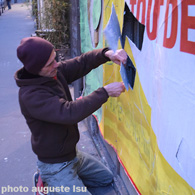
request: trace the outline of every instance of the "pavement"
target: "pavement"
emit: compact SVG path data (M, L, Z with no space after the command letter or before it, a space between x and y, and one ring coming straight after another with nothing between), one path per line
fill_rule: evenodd
M6 9L4 13L0 17L0 92L0 165L0 194L3 194L2 189L8 190L4 194L11 194L15 195L18 189L19 194L32 194L33 179L33 175L36 170L36 163L37 159L35 154L32 152L30 140L31 134L20 111L18 100L18 88L15 83L14 74L22 65L16 55L16 49L22 38L31 36L31 34L35 32L35 23L31 15L31 6L27 3L22 3L22 0L18 0L18 4L12 4L12 9L10 10ZM81 139L78 144L78 148L83 151L89 153L99 159L100 161L105 162L105 160L99 154L91 138L87 128L82 121L79 125L81 135ZM90 189L91 193L95 195L112 195L119 194L113 184L107 187ZM24 191L28 189L28 193ZM15 193L10 191L15 190Z
M30 36L35 30L34 26L35 26L31 16L30 10L30 6L27 4L20 3L18 4L13 4L11 10L6 9L4 13L0 17L0 87L0 190L4 187L20 187L18 186L28 187L28 189L32 189L32 177L36 169L36 156L32 153L31 149L30 138L30 132L22 115L21 114L18 101L18 88L15 83L14 77L14 73L22 66L17 58L16 53L16 49L20 42L22 38ZM19 194L33 194L31 193L22 193ZM11 192L8 194L16 194ZM0 193L2 195L2 190Z

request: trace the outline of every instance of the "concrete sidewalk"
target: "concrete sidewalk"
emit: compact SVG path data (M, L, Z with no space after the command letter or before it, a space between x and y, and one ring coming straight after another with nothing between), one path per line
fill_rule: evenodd
M13 78L15 71L19 69L22 65L17 58L16 53L16 49L19 44L21 39L25 37L29 37L36 29L34 28L35 24L31 16L31 6L27 3L21 3L22 0L20 0L20 3L12 4L12 9L7 11L7 7L4 13L0 18L0 65L1 69L0 74L0 143L0 190L4 187L26 187L30 190L27 192L19 192L19 194L33 194L31 189L33 185L32 179L33 175L36 170L36 155L31 151L30 132L22 115L21 114L18 102L18 89ZM79 125L81 135L81 139L78 144L78 148L83 151L89 153L105 163L106 160L102 155L101 158L91 138L87 128L84 122L80 122ZM114 184L104 188L90 189L92 194L101 195L108 194L112 195L116 194L120 194L116 187L117 185ZM17 193L11 192L9 194L15 194ZM126 193L121 194L125 195Z
M32 153L31 149L30 140L30 131L29 131L25 121L20 112L18 101L18 88L15 83L14 78L14 72L22 66L17 58L16 53L16 49L20 42L21 38L30 36L33 31L34 33L34 23L31 17L30 8L27 4L20 3L22 4L13 4L11 10L6 10L0 17L0 89L0 158L0 187L20 187L18 186L28 187L29 191L32 187L32 178L33 174L36 170L36 156ZM22 192L19 194L28 194ZM8 193L11 194L16 194L14 193Z
M36 156L32 152L30 142L30 131L29 131L25 121L20 112L18 101L18 88L15 83L14 76L15 71L22 66L17 58L16 53L16 49L20 42L21 38L30 36L33 31L34 33L34 23L31 17L30 8L27 4L19 3L21 4L13 4L11 10L6 9L4 13L0 17L0 89L0 174L0 190L4 187L17 187L22 186L28 187L28 189L32 189L32 178L33 174L36 170ZM22 192L19 194L28 194ZM14 193L8 193L11 194L16 194Z

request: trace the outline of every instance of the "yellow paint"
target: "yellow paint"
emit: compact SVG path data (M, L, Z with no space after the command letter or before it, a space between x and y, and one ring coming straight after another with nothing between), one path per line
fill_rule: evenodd
M138 72L137 71L135 80L134 89L127 91L118 98L109 98L108 102L103 107L103 112L102 119L100 126L105 139L116 149L118 155L125 167L128 173L139 190L143 195L148 194L173 194L177 195L184 194L195 194L195 190L191 188L187 182L177 174L164 158L158 147L156 137L151 125L151 108L148 103L141 85ZM105 27L109 19L111 13L112 1L114 4L121 28L123 23L124 0L116 0L114 1L104 0L104 27ZM108 65L104 65L103 78L104 85L112 82L121 81L119 70L121 68L117 65L113 64L112 68ZM125 45L125 50L130 57L135 67L136 67L135 61L127 39Z

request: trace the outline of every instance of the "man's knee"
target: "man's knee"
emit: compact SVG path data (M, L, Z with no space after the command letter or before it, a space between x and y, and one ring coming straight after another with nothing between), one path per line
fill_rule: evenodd
M103 180L103 184L105 185L109 185L110 184L114 181L114 175L113 174L109 169L108 172L105 176Z

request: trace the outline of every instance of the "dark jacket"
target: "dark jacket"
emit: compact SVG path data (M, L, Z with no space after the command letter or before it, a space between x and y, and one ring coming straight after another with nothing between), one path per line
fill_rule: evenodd
M68 85L72 82L85 75L95 68L109 60L104 56L105 49L99 49L83 54L79 57L61 62L59 68L58 66L57 80L55 78L43 77L26 78L22 77L23 69L18 70L15 74L15 79L17 84L20 88L19 93L19 100L21 111L24 116L32 134L31 138L32 148L34 152L42 162L51 163L57 163L72 160L76 154L76 145L79 139L79 135L77 123L87 117L102 106L108 99L108 95L106 91L103 87L98 89L89 95L73 102L71 96Z

